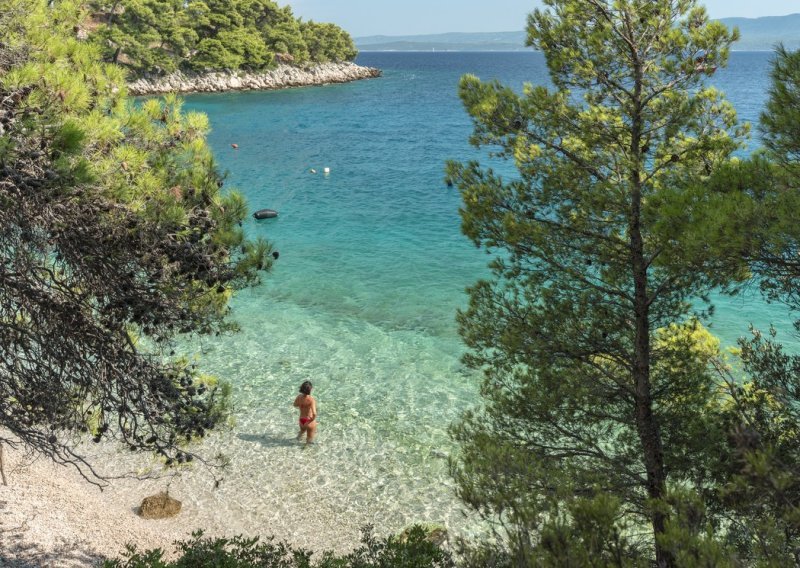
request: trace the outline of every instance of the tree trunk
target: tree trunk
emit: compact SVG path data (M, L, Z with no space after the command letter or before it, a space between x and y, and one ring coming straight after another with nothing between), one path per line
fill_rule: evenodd
M634 202L631 231L632 265L635 293L634 299L635 319L635 332L632 374L635 388L636 422L647 475L647 490L649 498L654 501L663 499L666 491L666 479L663 450L658 422L653 413L653 404L650 379L650 330L647 285L648 279L639 224L639 203L641 196L639 191L634 191ZM652 522L655 539L665 532L666 515L657 508L652 512ZM673 566L673 558L656 543L655 548L658 567Z
M635 77L634 102L631 130L631 156L634 164L630 173L631 191L631 207L629 225L631 252L631 265L634 288L634 305L635 331L632 370L632 377L635 389L636 425L642 449L647 478L647 493L652 502L662 501L666 492L666 477L662 442L658 422L653 413L653 404L650 379L651 361L648 280L648 271L641 225L642 186L641 173L643 165L642 138L643 127L642 90L642 69L641 62L634 50L633 55ZM656 562L659 568L674 567L674 557L658 543L658 537L665 532L667 516L656 502L652 511L651 518L655 543Z
M666 474L664 468L664 455L658 422L653 413L653 405L650 380L650 336L646 289L647 281L646 271L642 270L645 261L641 255L635 255L634 262L635 300L635 337L633 371L633 377L635 384L636 422L647 475L647 496L653 501L662 501L666 492ZM651 521L655 539L665 532L667 516L657 506L652 512ZM655 546L657 565L661 567L673 566L673 558L656 541Z

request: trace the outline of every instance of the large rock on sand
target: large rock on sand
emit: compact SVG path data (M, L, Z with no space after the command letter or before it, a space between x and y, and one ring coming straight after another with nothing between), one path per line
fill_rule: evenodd
M176 516L180 511L182 506L181 502L171 497L164 491L159 494L145 498L142 502L139 512L140 516L146 519L162 519Z

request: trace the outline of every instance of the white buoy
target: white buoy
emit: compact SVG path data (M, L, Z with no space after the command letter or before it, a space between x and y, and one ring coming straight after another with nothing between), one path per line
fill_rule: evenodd
M329 167L325 167L323 170L324 175L325 174L329 174L330 173L330 169Z
M310 172L311 174L315 174L317 173L316 169L312 168L311 167Z

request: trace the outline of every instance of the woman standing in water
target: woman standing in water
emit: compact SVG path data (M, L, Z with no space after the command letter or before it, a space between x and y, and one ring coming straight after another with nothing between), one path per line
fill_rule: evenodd
M298 440L302 439L303 434L306 433L306 443L311 444L316 432L317 424L316 419L317 415L316 402L311 393L313 386L310 381L305 381L300 387L300 393L296 398L293 405L299 408L300 412L299 424L300 430L297 436Z

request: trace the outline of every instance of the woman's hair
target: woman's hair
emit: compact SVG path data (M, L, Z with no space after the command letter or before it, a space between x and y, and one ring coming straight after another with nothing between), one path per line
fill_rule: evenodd
M300 387L299 392L305 395L310 395L313 386L311 382L309 381L305 381Z

